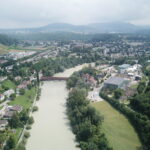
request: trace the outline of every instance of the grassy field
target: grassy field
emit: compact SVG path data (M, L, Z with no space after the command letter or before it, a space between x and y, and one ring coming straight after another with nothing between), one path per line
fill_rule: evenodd
M38 46L24 47L12 46L11 45L8 49L8 50L15 51L36 51L34 50L38 51L45 50L48 48L44 47Z
M8 53L8 47L1 44L0 45L0 54L3 54Z
M23 106L24 109L26 109L30 108L34 100L36 93L36 89L34 88L30 89L32 90L27 90L25 94L23 95L19 95L21 96L15 97L17 98L9 103L11 105L19 105Z
M0 106L0 111L3 107L5 106Z
M0 44L0 56L2 54L6 54L10 52L16 52L31 51L43 51L48 49L48 47L32 46L34 47L23 47L11 46L7 46Z
M16 86L13 82L9 80L6 80L2 82L2 84L3 86L8 88L11 89L15 89L16 87Z
M114 150L141 150L141 143L134 129L130 123L126 118L125 116L121 114L111 106L111 105L104 101L100 102L91 104L93 106L104 116L104 121L102 125L103 132L105 133L106 137L107 138L109 142L111 147L113 147Z

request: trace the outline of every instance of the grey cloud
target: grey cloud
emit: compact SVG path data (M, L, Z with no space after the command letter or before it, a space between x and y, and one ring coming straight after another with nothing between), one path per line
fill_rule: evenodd
M26 27L37 26L46 24L54 22L64 22L76 24L84 24L98 22L120 21L137 23L140 24L150 24L150 0L0 0L0 27Z

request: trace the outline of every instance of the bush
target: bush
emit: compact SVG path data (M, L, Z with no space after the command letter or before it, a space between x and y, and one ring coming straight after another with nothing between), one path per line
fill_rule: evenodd
M24 137L23 136L22 144L25 145L26 145L27 141L28 140Z
M29 132L25 132L24 135L24 136L26 139L30 137L30 133Z
M16 149L17 150L26 150L25 145L21 142Z
M34 123L34 118L32 117L30 117L28 121L29 126L30 125Z
M116 89L114 92L114 98L119 99L122 95L123 91L120 89Z
M24 95L25 94L25 90L24 89L20 89L20 91L19 91L21 95Z
M38 107L36 106L34 106L32 110L32 112L38 111Z
M27 125L26 129L29 130L31 129L31 126L29 125Z

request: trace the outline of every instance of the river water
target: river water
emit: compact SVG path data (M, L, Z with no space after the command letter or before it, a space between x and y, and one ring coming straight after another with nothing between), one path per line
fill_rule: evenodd
M41 94L40 100L36 103L40 111L33 113L33 116L35 121L30 132L31 136L28 141L26 147L27 150L78 150L80 149L76 147L77 143L75 141L75 137L73 134L69 125L69 122L66 115L66 109L65 105L67 96L68 96L68 92L66 88L66 82L64 81L45 81L41 88L42 89ZM56 74L55 76L60 77L68 77L75 71L82 69L83 65L81 65L74 68L69 69L61 73Z

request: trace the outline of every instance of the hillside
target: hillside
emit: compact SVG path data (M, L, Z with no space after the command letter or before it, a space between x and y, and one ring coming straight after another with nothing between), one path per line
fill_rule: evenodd
M60 32L66 32L83 33L132 33L139 32L143 31L150 30L150 27L137 26L129 23L119 22L108 22L106 23L97 23L85 25L75 25L64 23L55 23L49 24L45 26L34 28L29 28L11 29L0 29L0 33L8 33L6 34L15 33L27 33L25 34L34 33L43 33Z
M16 45L18 42L19 41L15 39L10 37L11 36L3 35L5 34L0 34L0 54L4 54L8 52L9 48L9 46L14 45Z
M8 46L17 44L18 41L15 39L3 34L0 34L0 44L7 45Z

